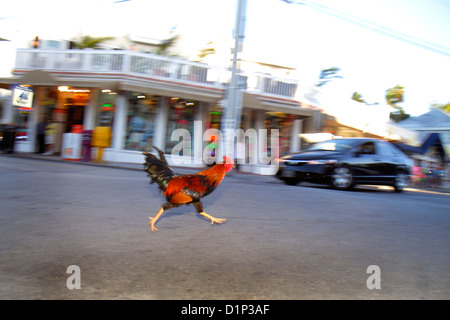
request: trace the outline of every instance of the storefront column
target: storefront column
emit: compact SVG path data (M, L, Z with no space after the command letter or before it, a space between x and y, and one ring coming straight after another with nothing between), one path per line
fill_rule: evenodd
M123 149L124 145L124 139L126 132L127 111L128 105L127 106L126 92L120 91L118 94L115 111L114 117L113 128L112 127L113 135L112 148L117 151Z
M52 117L55 122L55 141L53 149L54 153L61 153L62 139L63 133L65 132L67 120L67 107L65 106L67 97L65 92L58 91L58 94L55 108L53 111Z
M9 123L13 122L14 120L14 107L12 103L13 101L13 96L12 98L13 93L11 89L11 94L8 99L2 100L5 102L3 110L3 117L4 118L0 119L0 124Z
M322 114L320 110L314 110L313 117L312 132L314 133L318 133L322 127Z
M240 161L244 160L244 163L240 164L236 166L237 170L244 172L251 172L252 170L251 166L258 161L257 156L257 133L256 128L252 124L254 112L250 109L244 108L242 110L242 129L245 133L243 135L238 137L235 151L236 153L236 161ZM253 134L254 131L256 134L256 138Z
M299 135L302 131L302 119L295 119L292 126L291 142L290 147L290 152L295 152L300 151L300 139Z
M33 110L30 115L30 118L28 128L29 152L35 152L36 148L37 125L40 120L41 120L39 116L39 115L42 111L43 106L41 106L41 102L43 99L43 92L44 88L42 87L37 87L35 91L35 95L33 99Z
M250 128L251 124L251 110L247 109L243 109L242 111L242 115L244 115L244 117L242 125L243 130L245 131Z
M203 164L203 150L204 148L203 135L206 129L205 124L206 116L209 109L208 103L204 102L198 102L198 107L196 111L195 120L196 121L195 125L192 139L193 145L192 144L193 151L194 163L198 165Z
M83 129L86 130L93 130L95 126L96 110L98 98L98 90L96 89L92 89L90 95L90 100L87 106L85 107L86 109L84 113L83 125Z
M263 139L259 139L259 136L260 130L265 129L264 122L264 112L260 110L256 111L255 127L258 137L257 143L255 144L254 145L254 154L256 157L257 164L261 163L259 158L262 151L267 150L267 144L263 146ZM268 144L271 141L267 141Z
M165 148L165 140L168 115L168 99L170 98L165 97L161 97L159 100L159 111L155 118L155 123L156 129L155 131L154 142L153 142L156 147L162 150L166 149Z

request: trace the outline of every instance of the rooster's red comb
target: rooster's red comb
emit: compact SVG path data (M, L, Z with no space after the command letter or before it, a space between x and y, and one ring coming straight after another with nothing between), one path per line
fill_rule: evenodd
M223 156L223 160L225 164L233 164L233 160L229 157L227 156Z

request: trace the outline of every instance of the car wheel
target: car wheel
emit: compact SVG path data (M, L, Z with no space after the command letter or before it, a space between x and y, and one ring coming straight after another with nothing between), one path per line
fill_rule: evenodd
M406 188L408 184L408 177L406 174L402 173L397 173L396 178L395 176L394 188L396 192L402 192L404 188Z
M332 170L331 177L331 184L334 188L343 190L348 189L350 189L353 185L354 182L353 179L352 169L346 166L338 166L340 167L336 167Z

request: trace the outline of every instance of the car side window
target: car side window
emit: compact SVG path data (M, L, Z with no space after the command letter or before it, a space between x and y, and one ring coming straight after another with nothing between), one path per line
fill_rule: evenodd
M390 145L386 143L380 142L377 147L378 153L381 155L389 156L393 156L397 155L395 151Z
M375 154L375 146L374 142L368 142L361 144L358 148L358 153L361 154Z
M393 154L396 156L402 156L403 154L397 147L392 144L389 143L388 145L390 149L391 149Z

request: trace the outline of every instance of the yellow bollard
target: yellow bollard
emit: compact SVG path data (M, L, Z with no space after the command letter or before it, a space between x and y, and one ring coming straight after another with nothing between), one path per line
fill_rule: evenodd
M96 127L92 134L92 145L93 147L97 147L97 154L96 159L92 161L95 162L101 162L99 163L105 162L102 160L103 154L103 149L111 146L111 142L112 134L111 127Z

